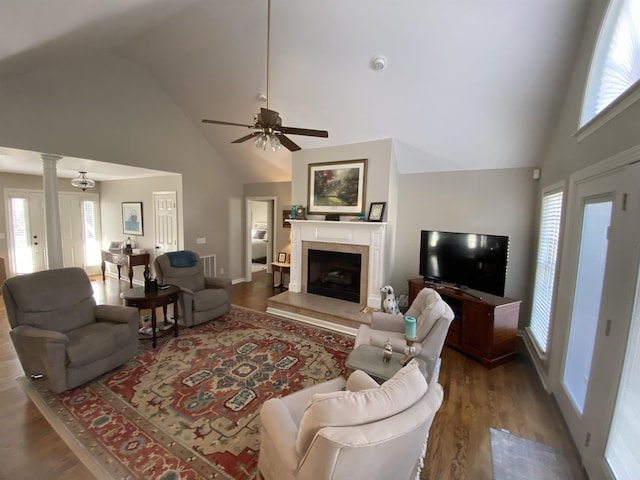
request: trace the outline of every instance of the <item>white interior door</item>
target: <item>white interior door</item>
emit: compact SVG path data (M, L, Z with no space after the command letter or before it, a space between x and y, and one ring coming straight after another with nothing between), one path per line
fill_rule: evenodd
M167 252L178 250L178 222L176 204L177 206L176 192L154 192L153 196L154 202L155 235L156 255Z

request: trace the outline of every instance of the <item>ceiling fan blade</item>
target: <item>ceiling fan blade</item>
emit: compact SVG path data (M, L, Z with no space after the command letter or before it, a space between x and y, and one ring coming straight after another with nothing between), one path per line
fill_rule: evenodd
M254 128L254 125L249 125L230 122L220 121L215 120L203 119L202 122L203 123L218 124L222 125L237 126L250 128Z
M275 111L265 108L261 108L260 117L263 125L268 126L273 126L280 125L281 121L279 113Z
M304 128L286 127L285 126L278 128L282 133L300 135L319 137L328 138L328 131L323 130L303 129Z
M287 137L283 135L278 135L278 137L282 145L286 148L291 151L296 151L301 150L301 147L296 144L291 140Z
M246 141L260 134L262 132L257 131L250 134L249 134L231 142L232 143L241 143Z

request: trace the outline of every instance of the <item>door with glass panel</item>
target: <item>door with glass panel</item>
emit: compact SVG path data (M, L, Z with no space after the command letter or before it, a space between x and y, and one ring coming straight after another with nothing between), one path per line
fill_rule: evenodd
M10 212L9 219L9 244L10 270L12 275L36 272L47 268L47 246L45 226L45 215L44 196L42 192L21 190L9 190L6 197ZM59 196L60 217L64 267L76 266L85 268L88 274L98 274L101 260L100 244L98 196L94 194L75 194L62 192Z
M638 222L638 177L639 165L632 165L596 175L574 182L570 198L568 228L565 236L563 270L559 292L562 299L557 315L569 322L564 340L562 360L558 373L558 383L554 393L587 471L593 479L603 477L604 453L621 370L631 313L630 306L634 294L637 275L638 242L639 236L632 234Z

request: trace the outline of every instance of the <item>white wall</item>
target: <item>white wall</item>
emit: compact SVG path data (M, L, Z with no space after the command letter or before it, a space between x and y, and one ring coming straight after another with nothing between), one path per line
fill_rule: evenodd
M363 159L367 159L367 171L365 199L365 214L367 214L370 202L388 201L390 189L390 178L392 151L392 139L386 139L362 143L332 147L302 150L294 153L292 160L292 189L291 200L292 204L307 206L309 202L308 193L308 165L312 163L319 163ZM312 218L320 219L324 216L308 216Z
M102 247L106 249L111 241L124 241L129 235L123 234L122 202L143 202L143 236L131 236L136 243L136 248L144 248L151 256L151 264L153 265L155 250L155 224L153 198L153 192L176 191L178 218L178 245L180 249L184 242L184 238L182 234L183 220L182 206L183 200L181 175L172 175L149 178L102 182L100 202L102 233ZM143 269L134 269L134 279L143 281ZM204 255L213 253L200 248L199 253ZM113 265L106 265L110 271L118 271Z
M505 292L506 296L522 300L521 321L529 299L528 284L534 225L535 202L538 183L532 179L532 168L429 173L400 176L397 248L396 264L390 281L403 293L409 291L405 279L419 277L419 250L421 230L435 230L502 235L508 235L510 239L508 269Z
M0 82L0 145L28 150L144 167L183 174L184 248L218 255L218 265L228 275L238 279L242 273L242 239L241 235L242 203L242 185L231 168L223 161L198 130L182 113L148 72L118 57L104 55L39 70L25 75ZM196 245L197 237L207 237L207 245Z

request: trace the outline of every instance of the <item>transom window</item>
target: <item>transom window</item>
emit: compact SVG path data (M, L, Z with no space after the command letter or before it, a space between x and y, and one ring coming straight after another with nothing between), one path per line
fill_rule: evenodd
M640 0L611 0L609 7L602 25L593 58L582 110L580 126L584 126L633 87L635 91L640 89L640 24Z

